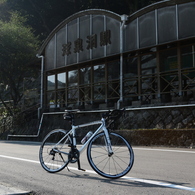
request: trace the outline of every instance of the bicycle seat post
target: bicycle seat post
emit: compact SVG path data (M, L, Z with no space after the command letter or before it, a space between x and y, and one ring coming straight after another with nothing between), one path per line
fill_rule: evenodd
M74 126L75 124L75 117L73 113L71 113L71 125Z

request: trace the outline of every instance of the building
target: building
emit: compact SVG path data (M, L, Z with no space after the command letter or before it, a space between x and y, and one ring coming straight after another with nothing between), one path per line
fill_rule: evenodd
M146 7L129 16L125 15L121 15L105 10L88 10L77 13L66 19L55 28L48 37L38 52L38 56L42 58L42 69L44 74L42 85L42 108L58 108L62 110L67 107L84 109L85 110L107 109L123 107L133 108L151 106L160 106L184 104L193 104L195 101L195 19L195 0L165 0Z

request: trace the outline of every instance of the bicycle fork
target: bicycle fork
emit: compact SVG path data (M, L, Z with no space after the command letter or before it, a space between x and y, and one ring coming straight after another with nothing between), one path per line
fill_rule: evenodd
M110 137L107 129L102 129L104 130L105 137L104 137L106 146L107 148L109 158L110 157L114 154L111 143Z

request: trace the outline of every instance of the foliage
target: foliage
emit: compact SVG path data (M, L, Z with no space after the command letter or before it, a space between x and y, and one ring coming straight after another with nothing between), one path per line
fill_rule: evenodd
M22 97L22 85L24 77L32 76L33 69L29 66L35 58L36 51L39 45L39 43L37 39L32 32L32 30L30 27L24 26L25 18L20 16L18 13L12 13L10 21L5 22L0 19L0 80L1 88L0 99L5 107L7 108L11 115L13 115L13 111L11 111L11 107L15 109ZM6 104L5 100L13 100L8 104Z
M50 32L52 31L55 26L67 17L74 13L74 4L72 1L66 0L60 0L56 1L50 0L45 1L35 0L6 0L6 2L1 5L0 6L0 17L4 19L5 20L10 17L9 16L9 12L17 11L18 12L27 19L26 24L30 26L34 29L35 29L35 34L40 36L41 40L42 40L47 37Z

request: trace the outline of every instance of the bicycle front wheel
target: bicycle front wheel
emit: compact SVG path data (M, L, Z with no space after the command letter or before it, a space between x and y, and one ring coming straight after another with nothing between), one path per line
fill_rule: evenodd
M67 166L68 162L68 156L70 149L71 139L69 135L65 137L66 133L66 131L61 129L57 129L52 131L51 131L44 139L40 148L39 155L39 159L42 166L45 170L51 173L57 172L60 171Z
M113 153L112 155L109 155L105 135L102 131L102 133L96 135L90 142L87 149L87 154L88 160L92 168L99 174L104 177L115 179L123 176L128 173L131 169L133 165L134 161L134 155L133 150L131 146L126 140L125 138L120 135L115 133L111 133L109 134L111 142Z

